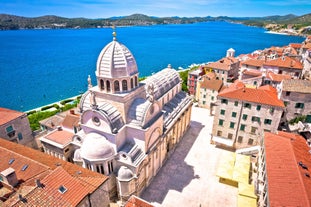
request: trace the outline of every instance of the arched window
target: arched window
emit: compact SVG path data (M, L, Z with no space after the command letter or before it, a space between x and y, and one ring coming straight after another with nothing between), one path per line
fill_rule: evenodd
M104 90L104 82L101 78L100 82L100 86L101 90Z
M114 83L114 91L116 92L120 91L120 88L119 81L116 80Z
M110 87L110 81L107 80L106 82L106 86L107 92L110 92L111 88Z
M135 87L139 86L138 85L138 79L136 75L135 77Z
M131 78L131 89L135 88L134 87L133 78Z
M122 83L122 89L123 91L127 91L127 80L123 80Z

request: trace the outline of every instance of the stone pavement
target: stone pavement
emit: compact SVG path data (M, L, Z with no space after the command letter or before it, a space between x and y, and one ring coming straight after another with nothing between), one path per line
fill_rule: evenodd
M230 207L237 206L237 201L238 189L231 186L219 183L219 178L215 176L218 161L221 157L223 150L216 147L210 144L210 135L212 128L213 117L209 115L209 110L200 108L193 106L191 121L190 127L186 134L177 147L175 151L162 167L151 183L142 194L141 197L155 206L174 207L222 207Z

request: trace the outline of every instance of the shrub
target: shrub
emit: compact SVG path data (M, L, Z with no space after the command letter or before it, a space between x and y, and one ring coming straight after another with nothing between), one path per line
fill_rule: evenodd
M40 128L40 126L39 121L43 120L54 115L60 111L57 110L55 111L43 111L30 114L28 117L31 129L33 130L31 131L34 131Z
M51 108L55 106L52 105L47 105L49 106L45 106L41 108L41 111L43 111Z
M69 102L74 101L71 99L68 99L60 101L60 104L65 105Z

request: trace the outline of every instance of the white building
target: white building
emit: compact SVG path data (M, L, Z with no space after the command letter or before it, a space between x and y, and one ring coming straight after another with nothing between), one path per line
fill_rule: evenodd
M97 85L93 87L89 78L89 89L81 98L79 109L81 113L80 124L81 130L74 135L72 143L74 149L73 162L89 169L109 176L109 190L111 199L117 195L124 202L132 195L139 195L157 173L176 145L188 129L190 121L192 103L190 98L185 92L181 91L181 80L178 73L169 66L165 69L148 78L143 82L139 82L138 71L135 58L126 46L118 42L114 33L113 41L104 47L98 57L96 73Z

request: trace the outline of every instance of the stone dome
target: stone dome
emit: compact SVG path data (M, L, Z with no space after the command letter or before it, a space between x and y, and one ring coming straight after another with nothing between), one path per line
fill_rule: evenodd
M99 134L93 132L88 134L87 134L82 145L81 150L81 157L88 160L100 160L108 158L116 153L113 147L105 137Z
M118 179L122 181L127 181L133 178L133 176L134 176L132 171L127 167L125 166L121 166L118 172Z
M111 42L103 48L98 58L97 63L97 67L96 74L98 77L107 78L120 78L132 76L138 73L138 71L136 61L134 57L128 48L124 45L120 43L116 40L115 36L112 42Z

